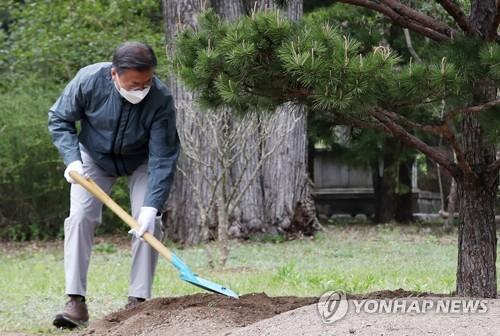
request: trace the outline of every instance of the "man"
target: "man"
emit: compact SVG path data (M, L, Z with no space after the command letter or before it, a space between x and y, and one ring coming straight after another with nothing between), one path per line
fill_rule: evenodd
M151 47L139 42L126 42L116 49L111 63L98 63L84 67L66 87L49 112L49 129L54 143L67 166L64 175L71 185L70 202L70 213L64 224L65 240L64 251L65 289L69 299L63 311L55 317L53 324L58 327L71 328L88 324L89 317L85 300L87 286L87 274L95 230L102 218L102 204L69 176L70 170L91 178L108 194L117 176L128 176L132 213L140 225L138 232L132 231L132 263L127 307L131 307L151 297L151 289L158 255L141 237L145 232L149 232L159 239L163 239L163 228L161 222L161 211L169 193L180 148L175 122L175 109L172 95L165 85L153 74L158 61ZM79 120L81 128L78 133L75 125Z

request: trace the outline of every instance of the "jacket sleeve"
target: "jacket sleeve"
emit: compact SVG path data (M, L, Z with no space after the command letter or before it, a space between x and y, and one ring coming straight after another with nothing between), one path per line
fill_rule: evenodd
M180 150L180 143L176 127L176 113L173 98L170 96L167 103L156 115L150 130L148 168L148 185L143 206L149 206L161 211L168 197L175 173L176 165Z
M81 156L78 143L78 139L76 125L76 121L80 120L82 116L84 107L84 96L82 90L82 83L78 74L65 88L61 95L50 109L48 115L48 128L51 134L53 142L63 159L66 165L77 160L81 160Z

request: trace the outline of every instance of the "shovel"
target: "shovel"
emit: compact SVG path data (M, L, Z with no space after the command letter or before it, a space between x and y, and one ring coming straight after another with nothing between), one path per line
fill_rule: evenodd
M238 295L230 289L205 279L199 277L179 258L150 233L146 232L142 238L152 246L157 251L169 261L180 273L180 278L185 281L206 290L238 299ZM109 208L128 225L133 229L139 229L140 226L135 219L131 216L116 203L90 178L85 178L76 172L72 171L68 174L84 188L98 199Z

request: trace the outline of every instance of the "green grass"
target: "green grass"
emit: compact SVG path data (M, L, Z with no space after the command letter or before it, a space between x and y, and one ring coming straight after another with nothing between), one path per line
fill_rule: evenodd
M262 242L232 243L232 251L225 270L211 270L207 265L203 246L195 246L175 251L194 270L204 278L227 285L238 293L265 292L269 295L317 296L328 290L342 290L352 293L360 293L378 290L403 288L407 290L430 291L437 293L448 293L454 290L456 265L456 235L441 235L415 225L409 226L396 226L390 225L360 226L328 226L326 232L321 232L313 239L305 239L286 242ZM43 334L61 333L51 327L51 320L64 303L64 280L62 243L51 243L40 248L33 248L31 244L16 248L4 248L5 252L0 255L0 331L23 331ZM125 248L106 242L95 246L89 271L88 298L91 319L95 319L122 307L126 300L130 262L130 252ZM180 280L176 271L164 260L160 260L154 285L154 296L176 296L197 293L199 289Z

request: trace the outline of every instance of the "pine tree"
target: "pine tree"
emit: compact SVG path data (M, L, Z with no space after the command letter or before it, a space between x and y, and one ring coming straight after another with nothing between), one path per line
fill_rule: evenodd
M431 40L432 54L419 63L412 61L405 63L394 51L382 46L365 53L357 40L338 33L337 29L324 22L290 22L276 12L258 13L231 23L223 22L211 10L200 18L200 29L186 29L177 39L176 69L187 85L199 92L201 104L212 107L224 105L231 106L242 113L252 109L273 109L281 103L292 101L307 105L311 113L322 115L323 119L381 131L420 151L450 173L457 182L460 199L457 294L461 296L496 297L496 236L494 212L500 162L496 159L497 127L499 119L497 92L500 76L500 48L496 42L500 13L495 1L471 1L471 12L469 18L454 1L444 0L438 1L454 20L459 29L396 1L346 0L342 2L364 6L388 16L396 23ZM431 145L430 139L441 136L454 152L456 161ZM446 110L443 115L439 113L442 101L446 101Z

